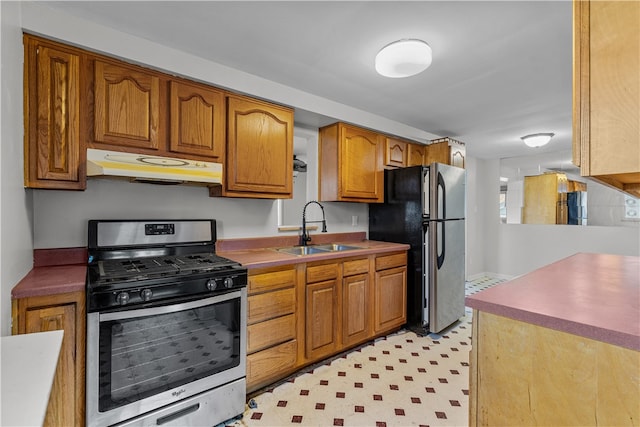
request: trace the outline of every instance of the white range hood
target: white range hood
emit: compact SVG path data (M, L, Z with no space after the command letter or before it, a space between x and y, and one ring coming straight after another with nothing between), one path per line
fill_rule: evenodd
M94 149L87 149L87 177L112 177L129 178L134 181L168 183L188 183L205 185L222 184L222 164L202 161L187 160L183 159L142 154L127 153Z

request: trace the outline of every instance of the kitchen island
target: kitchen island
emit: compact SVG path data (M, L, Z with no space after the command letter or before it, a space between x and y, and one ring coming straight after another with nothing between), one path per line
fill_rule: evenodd
M473 346L470 359L470 425L637 425L640 421L640 257L579 253L466 298L466 305L473 308Z

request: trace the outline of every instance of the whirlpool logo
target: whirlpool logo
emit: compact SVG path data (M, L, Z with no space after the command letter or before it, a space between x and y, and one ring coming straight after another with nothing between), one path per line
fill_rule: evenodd
M184 389L180 389L180 390L172 392L172 396L177 397L178 397L187 391Z

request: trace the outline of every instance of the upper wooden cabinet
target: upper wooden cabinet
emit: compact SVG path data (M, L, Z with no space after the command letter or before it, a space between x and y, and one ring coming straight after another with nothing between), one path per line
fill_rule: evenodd
M213 88L184 81L173 81L169 82L170 92L169 100L170 108L170 141L169 148L172 152L198 155L212 158L219 162L224 161L225 143L225 95L223 91Z
M209 195L254 198L291 198L293 185L293 110L249 97L229 94L221 89L163 73L30 35L24 35L25 57L24 113L25 125L25 186L31 188L86 189L86 148L93 148L215 162L225 164L224 186L212 186Z
M574 37L573 162L581 168L581 175L594 177L604 182L640 198L640 74L640 1L624 1L574 1Z
M425 162L425 156L426 146L421 144L408 143L407 154L408 154L407 161L407 167L427 164Z
M407 166L408 152L408 143L397 138L385 137L384 166L390 168L405 167Z
M429 164L435 162L463 168L465 167L466 149L464 143L446 137L444 138L436 139L426 146L425 157L425 164Z
M227 145L226 178L221 195L233 197L292 198L293 170L293 110L288 108L237 95L230 95L227 99Z
M95 59L94 66L94 138L95 142L127 147L135 147L151 149L165 148L160 146L161 142L165 143L164 118L161 114L160 91L160 79L154 74L145 72L138 67L131 66L121 63L116 64Z
M384 141L383 136L374 132L342 123L337 123L320 129L319 143L320 163L320 201L346 201L372 203L382 203L384 199L383 187L384 183L383 166L384 152Z
M80 51L52 42L44 41L25 34L24 39L24 60L25 74L24 83L24 119L25 123L24 146L25 165L24 170L24 187L37 188L49 188L81 190L85 188L84 161L85 157L80 148Z

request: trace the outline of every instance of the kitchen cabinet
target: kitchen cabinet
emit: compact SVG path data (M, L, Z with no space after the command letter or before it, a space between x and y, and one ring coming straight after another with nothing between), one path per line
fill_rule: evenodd
M408 143L397 138L385 137L384 166L388 168L407 167L408 151Z
M12 335L59 330L64 330L64 335L61 349L44 425L49 426L69 426L73 425L82 426L85 421L85 329L85 292L72 292L68 293L20 298L12 300Z
M308 263L306 270L306 332L305 336L306 350L306 358L312 361L321 359L334 353L340 348L338 334L341 314L338 303L341 291L338 280L339 274L339 263Z
M295 266L283 266L285 267L258 269L249 269L248 276L247 386L247 391L252 391L283 377L293 371L297 366L299 313L296 294L297 272Z
M425 153L426 145L410 143L407 146L407 167L422 165L425 165Z
M210 186L210 196L291 199L293 184L293 109L244 96L230 94L220 89L30 35L25 35L25 187L34 188L71 189L83 190L86 186L86 148L93 148L224 163L224 186ZM81 99L80 93L90 94Z
M546 173L541 175L524 177L524 193L523 197L522 224L567 224L568 215L567 198L568 179L564 173Z
M346 347L366 341L371 336L371 327L369 302L370 296L370 287L369 258L351 260L343 262L342 295L342 345Z
M375 334L391 330L406 323L406 298L407 256L406 252L377 256L375 260L374 305L374 312L373 321Z
M633 1L602 2L594 1L574 1L574 12L573 123L573 161L580 169L582 176L590 176L640 198L640 80L637 73L640 68L640 3Z
M165 141L166 114L161 114L161 94L160 78L154 73L132 65L100 59L95 59L94 64L94 102L93 106L94 118L93 125L95 142L129 148L142 148L158 150Z
M446 137L430 141L432 142L426 146L425 153L425 164L427 165L435 162L463 168L465 167L466 149L464 143L460 142L448 137Z
M293 109L237 95L228 95L227 100L227 136L225 181L220 193L215 187L210 193L213 196L267 198L275 198L279 199L292 197L293 171Z
M25 166L24 171L24 186L30 188L51 188L73 190L83 190L86 185L84 170L85 156L80 147L80 81L81 51L56 43L43 40L24 34L24 67L25 71L24 94L24 118L25 122L24 145Z
M189 154L206 157L220 163L224 162L226 117L225 108L225 95L224 91L211 87L190 82L173 80L169 82L170 128L169 150L176 153Z
M320 173L319 184L320 201L346 201L370 203L382 203L384 199L384 177L383 173L384 147L384 137L372 131L341 123L338 123L321 128L319 134L319 163Z

